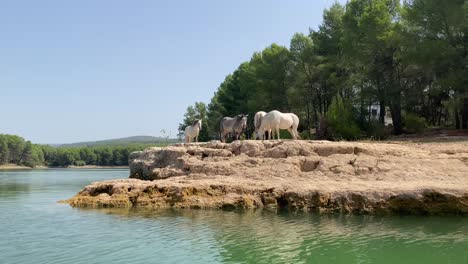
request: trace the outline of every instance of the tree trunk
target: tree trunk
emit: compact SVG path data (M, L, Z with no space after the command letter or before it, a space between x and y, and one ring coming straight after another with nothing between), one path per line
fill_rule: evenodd
M380 100L379 105L380 103L380 105L379 122L383 125L385 125L385 119L386 113L385 104L384 100Z
M371 121L372 115L372 110L371 105L372 107L372 103L373 102L369 101L368 106L368 123L372 122Z
M361 125L364 125L365 123L366 117L364 113L365 113L365 107L364 100L363 96L361 96L360 105L360 117L359 117ZM361 95L362 93L362 86L361 88Z
M400 95L395 95L391 100L390 108L392 116L393 126L393 133L396 135L400 135L402 132L402 125L401 110Z
M462 129L468 129L468 97L465 97L463 100L462 118L461 123Z
M460 123L459 112L458 108L455 108L454 112L455 120L455 125L456 129L460 129L461 128Z

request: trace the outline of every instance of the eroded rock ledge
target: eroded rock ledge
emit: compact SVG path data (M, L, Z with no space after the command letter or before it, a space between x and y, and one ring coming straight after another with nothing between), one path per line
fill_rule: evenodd
M239 141L229 144L214 142L187 145L182 144L161 148L149 148L144 151L132 153L130 157L130 179L96 182L86 187L74 197L66 201L72 206L85 207L207 208L259 208L301 210L308 211L376 214L384 213L439 214L468 214L468 142L449 143L399 144L350 142L306 141Z

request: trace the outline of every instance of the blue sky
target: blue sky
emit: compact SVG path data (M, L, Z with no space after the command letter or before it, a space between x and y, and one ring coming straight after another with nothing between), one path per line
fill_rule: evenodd
M333 4L335 0L283 1L276 0L198 1L125 1L121 0L39 1L7 0L0 3L0 133L17 134L36 143L63 143L114 138L137 135L159 135L162 129L170 130L174 136L187 106L197 101L208 102L225 76L232 72L241 62L249 60L253 52L260 50L274 42L287 47L294 32L307 32L322 22L322 11Z

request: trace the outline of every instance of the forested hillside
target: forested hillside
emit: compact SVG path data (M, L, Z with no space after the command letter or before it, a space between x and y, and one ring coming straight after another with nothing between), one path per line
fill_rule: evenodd
M73 147L55 147L47 145L43 145L33 144L16 135L10 135L0 134L0 165L9 164L23 165L30 167L42 166L59 167L63 167L72 165L81 166L87 165L108 166L124 166L128 165L128 156L131 152L141 150L151 146L163 145L167 143L149 143L151 144L140 143L126 144L122 146L118 145L108 145Z
M66 144L59 145L59 147L88 147L93 146L91 147L100 146L125 146L135 144L151 144L168 143L172 143L177 142L177 139L172 139L168 137L166 138L161 137L145 136L134 136L130 137L120 138L114 139L95 141L81 142Z
M355 139L363 137L383 138L391 132L395 134L421 132L426 126L450 127L460 129L468 129L468 2L463 0L440 1L436 0L351 0L344 6L337 3L324 11L322 24L307 35L300 33L293 34L289 47L272 44L260 52L254 53L249 61L241 63L233 73L227 75L208 104L199 102L188 108L179 131L195 119L201 118L205 121L200 140L217 138L219 120L224 116L233 116L240 113L253 115L257 111L279 110L283 112L293 112L300 116L302 136L308 138L310 129L316 128L320 137L334 139ZM384 127L385 116L391 116L392 127Z

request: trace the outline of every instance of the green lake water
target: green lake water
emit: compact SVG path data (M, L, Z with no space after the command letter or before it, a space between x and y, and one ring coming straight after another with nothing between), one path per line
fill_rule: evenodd
M423 217L405 216L383 217L359 216L321 216L310 214L286 213L276 213L264 211L231 212L210 210L165 210L157 211L135 210L97 210L72 208L56 201L69 198L93 181L128 177L128 170L67 170L0 171L0 264L19 263L186 263L425 263L468 263L468 217Z

